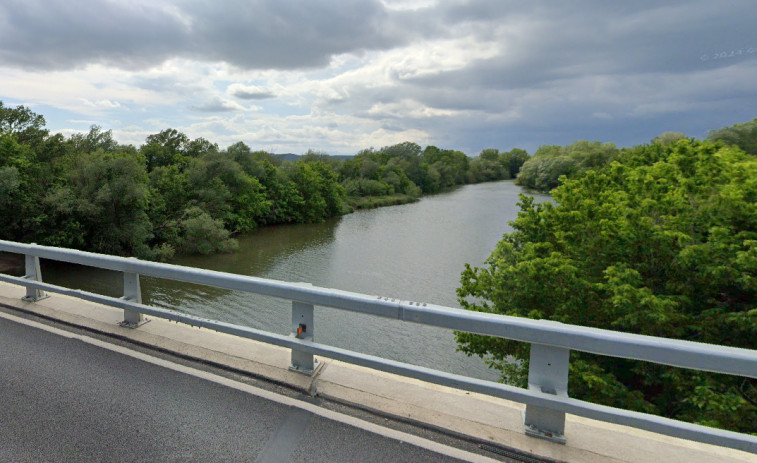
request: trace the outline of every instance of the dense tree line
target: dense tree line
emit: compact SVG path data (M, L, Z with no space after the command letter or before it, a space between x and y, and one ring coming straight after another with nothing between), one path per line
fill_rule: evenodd
M656 142L619 152L596 146L594 152L615 160L572 178L562 178L562 185L553 190L554 203L537 203L523 195L513 232L505 235L482 268L466 267L458 293L462 305L467 309L716 344L757 349L757 158L734 146L725 146L722 142L696 141L669 134ZM750 433L757 433L757 380L683 370L649 363L571 352L569 395L585 400ZM481 356L490 366L501 370L503 381L524 387L527 377L529 344L462 333L457 338L463 352ZM539 157L539 153L523 166L522 176ZM561 148L555 158L566 156ZM712 139L722 140L721 132Z
M541 191L549 191L557 187L560 183L560 176L576 177L585 172L605 165L617 158L619 151L613 143L589 142L581 139L568 146L550 145L544 145L539 147L532 158L525 162L517 178L517 183L525 187Z
M207 253L229 251L237 245L232 236L269 224L315 222L351 211L353 208L405 202L461 184L512 178L528 156L522 149L504 153L492 148L471 159L462 152L429 146L424 149L409 142L377 149L367 149L344 161L312 151L295 162L282 161L279 157L262 151L253 151L241 141L223 149L203 138L193 140L173 128L148 136L141 147L118 144L110 132L93 125L89 132L68 137L47 132L44 118L24 107L9 108L0 103L0 218L0 238L153 259L166 259L178 253Z
M735 125L711 131L708 135L708 139L714 141L738 147L747 153L757 156L757 117L753 120L748 122L735 124Z
M434 146L428 146L424 149L411 141L376 150L372 148L361 151L355 157L344 160L338 168L344 186L349 196L374 196L400 194L415 197L425 194L436 193L457 185L514 178L528 157L525 151L517 148L507 152L501 152L496 149L485 149L474 159L459 151L441 149Z
M542 145L523 165L517 177L517 184L539 191L548 192L561 184L561 178L576 178L588 171L608 165L629 149L618 149L611 143L591 142L580 140L566 146L552 145ZM757 155L757 118L749 122L741 123L708 132L708 140L721 143L725 145L738 147L748 154ZM687 138L682 132L665 132L652 139L651 143L665 146Z

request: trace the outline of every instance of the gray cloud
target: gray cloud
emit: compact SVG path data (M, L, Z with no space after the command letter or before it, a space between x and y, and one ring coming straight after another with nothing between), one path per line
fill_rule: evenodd
M228 101L217 97L200 105L189 106L191 107L189 108L197 111L211 113L226 112L230 112L244 110L244 108L234 102Z
M229 63L233 70L306 69L301 78L318 80L310 95L281 87L285 84L265 77L243 80L260 86L229 84L236 76L210 86L206 74L201 83L192 75L140 75L126 84L189 101L182 106L206 113L228 113L245 109L232 101L278 99L269 106L286 106L298 114L330 113L353 116L385 131L423 130L436 142L475 152L488 146L534 148L540 144L567 143L579 138L599 139L624 144L641 143L666 130L682 131L693 136L703 136L707 130L756 117L757 53L744 51L757 49L757 10L751 0L733 0L726 3L703 0L608 2L601 0L582 0L573 2L471 1L440 0L437 4L415 11L388 11L378 0L312 1L255 0L147 2L8 0L0 3L0 62L3 66L42 70L66 70L99 63L130 70L150 68L172 58ZM370 64L380 51L396 52L406 46L431 43L441 39L491 45L498 52L430 73L412 72L413 52L408 50L407 67L376 68L378 86L358 77L329 82L333 68L318 74L337 56L344 53ZM426 66L442 58L430 51ZM225 100L216 96L225 85ZM287 82L302 83L289 75ZM191 97L204 103L192 104Z
M87 64L103 63L125 68L142 68L162 61L172 56L181 48L184 28L176 18L157 8L148 7L140 8L116 2L18 0L11 0L0 4L0 60L3 64L35 69L68 69L81 67Z
M276 0L265 1L230 0L223 3L200 0L171 4L164 2L137 5L130 2L104 2L88 0L11 0L0 4L0 59L5 64L34 69L71 69L95 63L103 63L127 69L144 68L158 64L171 57L184 57L207 61L223 61L244 69L276 68L281 69L306 68L327 64L334 54L390 47L402 42L403 38L385 24L387 18L379 2L371 0L284 2Z
M273 98L276 96L273 91L263 88L255 86L246 86L238 84L232 84L228 90L231 95L237 98L245 100L261 100Z

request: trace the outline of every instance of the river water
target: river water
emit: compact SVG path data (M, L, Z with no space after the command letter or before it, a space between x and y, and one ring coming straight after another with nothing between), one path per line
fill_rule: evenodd
M230 254L182 257L171 263L233 273L296 282L304 282L323 287L457 307L456 292L465 263L480 267L504 233L511 230L507 222L516 218L518 196L523 190L511 181L463 186L450 192L426 197L415 203L360 211L322 223L266 227L239 238L240 250ZM405 362L484 379L496 379L498 374L487 369L480 358L470 358L457 351L452 331L318 307L315 314L315 341L322 343ZM245 293L142 277L142 290L145 303L175 309L198 316L285 334L290 328L291 302ZM43 276L46 281L116 296L122 295L122 279L118 273L43 262ZM537 201L547 200L549 196L537 195Z

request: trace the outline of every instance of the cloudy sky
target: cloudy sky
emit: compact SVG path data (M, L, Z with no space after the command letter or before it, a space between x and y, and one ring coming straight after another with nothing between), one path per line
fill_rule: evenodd
M6 105L26 105L46 117L49 129L66 134L87 130L93 123L112 130L118 142L140 145L148 135L170 127L226 146L241 140L254 149L300 153L312 149L340 155L406 141L458 149L475 156L483 147L536 149L541 144L567 144L579 139L611 141L623 147L646 142L663 131L675 130L700 138L709 130L757 118L757 4L751 0L715 2L711 0L610 2L603 0L570 1L323 0L1 0L0 5L0 99Z

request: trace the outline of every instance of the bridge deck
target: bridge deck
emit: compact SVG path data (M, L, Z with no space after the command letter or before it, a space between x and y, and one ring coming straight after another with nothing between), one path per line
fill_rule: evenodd
M286 429L305 429L304 438L288 457L316 462L318 451L302 453L303 444L313 444L325 456L339 451L328 436L346 438L343 461L370 461L372 455L383 455L382 460L422 461L426 458L440 459L429 449L404 445L381 436L377 445L358 429L341 429L346 424L313 415L313 410L294 413L291 405L275 406L228 392L220 393L212 385L207 393L194 394L195 382L174 386L163 375L165 368L122 364L121 356L102 364L102 369L85 374L72 374L68 361L90 370L95 362L81 362L95 354L93 346L27 333L13 339L10 333L21 329L4 320L0 325L4 362L7 352L22 355L15 366L3 365L3 389L12 384L15 395L25 392L23 402L9 397L0 400L17 401L1 415L4 428L13 430L4 439L14 439L27 461L38 460L34 449L72 452L100 447L122 450L141 447L183 461L182 455L197 455L198 460L228 433L231 453L244 450L248 457L286 451ZM325 359L319 374L313 378L289 371L289 350L156 319L134 331L117 326L123 312L57 294L36 303L22 302L23 288L0 283L0 304L184 356L246 372L317 397L408 420L430 428L442 428L458 434L546 458L570 462L619 461L755 462L753 454L672 438L640 430L569 416L566 425L567 446L524 436L520 404L428 384ZM208 436L191 440L186 446L177 442L184 431L202 423L200 415L176 416L184 409L197 414L206 409L190 402L206 396L216 400L207 409L221 420L207 430L196 427ZM58 437L19 422L21 412L31 401L43 407L37 416L63 434ZM110 377L118 370L138 381L131 387L120 388L122 396L108 393L123 380ZM56 377L83 381L67 398L55 384ZM168 432L160 439L139 428L145 421ZM30 391L34 384L50 383L49 400ZM252 434L241 435L250 416L267 416L265 420L247 426ZM38 375L49 371L50 376L37 381L26 381L24 371ZM166 408L152 409L148 404L158 395L167 403ZM123 414L140 419L136 424L115 425ZM47 442L24 448L26 436ZM56 407L63 400L75 405L67 413ZM134 403L138 412L122 410L121 403ZM192 399L182 409L179 391ZM38 358L31 362L26 351L40 350ZM146 420L141 410L159 415ZM0 450L0 460L15 461L24 459L7 458ZM455 457L480 458L476 455L462 453ZM76 444L82 433L92 438ZM78 394L92 387L92 396ZM115 354L97 348L108 358ZM17 371L13 380L4 372ZM141 460L125 456L123 460ZM140 431L145 442L140 443Z

